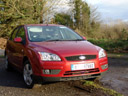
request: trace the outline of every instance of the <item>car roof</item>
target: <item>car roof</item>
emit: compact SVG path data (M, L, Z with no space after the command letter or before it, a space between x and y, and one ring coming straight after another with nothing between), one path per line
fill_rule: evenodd
M23 26L64 26L64 25L52 24L27 24L25 25Z

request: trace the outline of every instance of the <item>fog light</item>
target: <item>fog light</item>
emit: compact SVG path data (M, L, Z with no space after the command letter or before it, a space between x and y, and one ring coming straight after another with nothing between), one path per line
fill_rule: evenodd
M103 70L107 68L108 68L108 64L104 64L106 65L102 65L101 67Z
M44 72L42 73L46 74L50 74L50 70L48 69L46 69L42 71Z
M56 75L54 74L59 74L61 70L50 70L52 69L48 70L50 69L45 69L44 71L43 69L43 74L51 74Z

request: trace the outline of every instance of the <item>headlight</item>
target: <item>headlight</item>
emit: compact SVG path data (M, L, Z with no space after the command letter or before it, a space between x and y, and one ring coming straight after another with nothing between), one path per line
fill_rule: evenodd
M50 53L44 52L39 52L39 54L41 58L41 60L46 61L61 61L60 57L58 55Z
M99 52L99 58L107 57L106 56L106 54L104 50L102 48Z

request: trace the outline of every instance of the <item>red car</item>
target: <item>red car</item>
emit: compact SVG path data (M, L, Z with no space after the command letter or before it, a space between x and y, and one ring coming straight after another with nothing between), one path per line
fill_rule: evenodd
M18 26L12 33L10 38L7 42L5 53L6 61L6 69L10 71L13 67L14 68L23 73L23 77L26 84L28 88L32 88L33 87L35 83L40 83L44 82L57 81L78 80L98 77L104 72L109 69L108 68L108 62L106 52L101 48L89 42L83 37L78 34L72 30L66 27L61 25L41 24L32 24L30 25L26 25Z

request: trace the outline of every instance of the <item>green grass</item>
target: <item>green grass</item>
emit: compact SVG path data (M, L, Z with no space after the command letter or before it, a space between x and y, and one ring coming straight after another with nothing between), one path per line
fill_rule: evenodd
M85 81L84 86L91 87L93 89L101 90L106 94L110 95L111 96L123 96L123 95L119 93L114 90L107 88L104 87L99 84L92 81Z
M99 46L105 49L106 51L115 53L124 52L128 52L128 41L126 40L109 40L103 39L97 40L93 39L89 39L87 40L94 44Z

